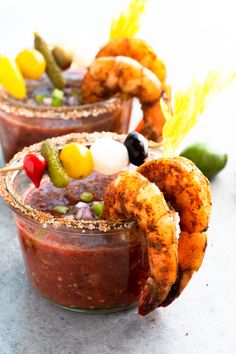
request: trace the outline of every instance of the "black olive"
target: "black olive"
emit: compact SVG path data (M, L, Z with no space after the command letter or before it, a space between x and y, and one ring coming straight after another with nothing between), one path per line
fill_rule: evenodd
M134 131L130 133L129 133L126 138L124 142L124 144L126 147L128 151L129 159L131 163L137 166L139 166L145 162L143 161L147 158L148 154L148 143L144 136Z

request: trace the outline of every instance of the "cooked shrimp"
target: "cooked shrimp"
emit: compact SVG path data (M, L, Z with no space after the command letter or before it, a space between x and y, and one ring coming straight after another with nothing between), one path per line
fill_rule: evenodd
M117 92L121 92L136 96L140 99L141 103L145 103L152 102L160 98L162 91L162 86L156 75L144 67L136 61L130 58L122 56L115 57L103 57L94 60L83 80L81 87L84 101L86 102L97 101L109 97Z
M154 182L164 194L165 198L174 208L180 214L180 227L181 231L178 243L178 277L163 305L171 303L175 298L179 296L188 283L191 278L192 274L200 268L204 255L207 242L205 231L208 227L211 210L211 200L209 183L207 179L195 165L187 159L182 157L176 157L172 158L161 158L157 160L148 161L139 167L137 171L146 177L150 182Z
M103 57L107 57L111 56L113 57L120 56L124 56L132 58L139 62L143 66L147 68L153 72L158 77L162 84L164 84L166 77L166 68L163 62L156 54L153 50L147 43L140 39L132 38L116 38L107 43L105 46L101 48L99 52L97 53L96 58Z
M176 280L177 272L177 256L176 227L173 215L166 202L162 193L154 183L150 183L147 179L137 172L126 171L118 174L117 176L106 189L104 199L104 211L103 216L108 219L114 220L119 219L128 219L135 220L146 237L150 271L150 275L142 291L139 304L139 313L144 316L153 310L164 301Z
M161 139L161 133L165 120L161 111L159 100L163 92L162 86L156 75L133 59L121 56L115 57L103 57L94 60L84 77L81 86L81 90L84 103L90 103L100 101L108 98L117 93L122 93L137 97L139 99L143 109L145 122L147 122L153 131L157 141Z
M142 105L143 115L143 119L140 124L138 128L135 129L148 139L155 141L160 141L162 137L162 130L166 120L163 114L160 104L160 100L158 100L152 103L147 103ZM169 101L166 95L163 95L163 98L168 105L169 105ZM169 107L170 109L171 111L171 107Z

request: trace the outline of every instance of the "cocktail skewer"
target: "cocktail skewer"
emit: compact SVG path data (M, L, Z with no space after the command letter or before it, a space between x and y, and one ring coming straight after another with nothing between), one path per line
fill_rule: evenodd
M23 165L17 165L15 166L11 166L13 167L8 166L6 167L0 168L0 174L7 174L5 173L16 171L25 169ZM158 148L162 146L163 144L162 142L156 143L153 142L152 144L152 148Z
M5 173L3 174L14 171L23 170L24 168L24 166L22 165L16 165L18 166L6 167L0 168L0 173Z

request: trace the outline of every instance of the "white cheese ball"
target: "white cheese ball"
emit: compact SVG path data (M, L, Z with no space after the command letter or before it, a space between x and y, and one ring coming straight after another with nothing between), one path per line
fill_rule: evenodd
M106 175L111 175L116 173L120 171L126 167L129 163L129 158L127 148L121 143L111 138L107 137L104 137L97 140L91 145L90 150L92 154L94 163L94 169L100 173Z

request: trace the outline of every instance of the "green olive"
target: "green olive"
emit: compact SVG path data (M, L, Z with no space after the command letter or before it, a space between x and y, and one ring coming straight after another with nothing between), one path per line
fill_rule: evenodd
M64 70L68 69L71 65L73 60L73 55L71 51L61 46L56 46L52 49L52 53L54 57L54 58L61 69Z
M226 153L221 153L215 152L213 148L211 148L208 144L203 142L204 143L195 143L189 146L182 151L180 155L189 159L195 163L196 165L208 179L212 179L215 176L225 167L227 163L228 157Z

